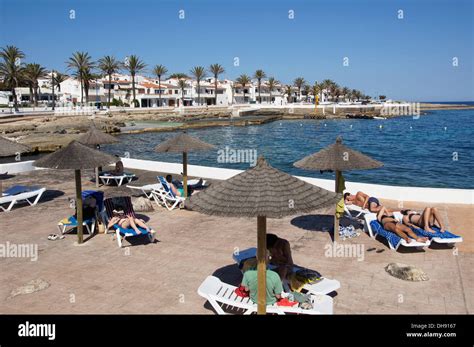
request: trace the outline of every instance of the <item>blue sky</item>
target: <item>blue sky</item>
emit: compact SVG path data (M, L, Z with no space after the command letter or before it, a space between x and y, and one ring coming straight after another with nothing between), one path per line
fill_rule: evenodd
M72 52L79 50L87 51L96 59L109 54L121 59L130 54L138 54L151 67L157 64L165 64L170 72L188 72L193 66L219 63L226 68L226 78L234 78L243 73L252 74L257 68L287 84L300 75L311 83L329 78L342 85L359 89L371 96L384 94L394 98L415 101L474 101L473 63L473 0L305 0L278 1L264 0L190 0L186 1L134 0L0 0L0 46L16 45L26 53L26 61L39 63L49 68L65 70L65 62ZM185 10L185 19L179 19L179 10ZM343 66L343 57L349 57L349 66ZM234 66L234 56L239 58L241 66ZM456 68L452 65L453 56L460 62ZM399 9L403 10L404 19L397 18ZM74 10L76 18L70 20L70 10ZM294 10L294 19L288 19L290 10Z

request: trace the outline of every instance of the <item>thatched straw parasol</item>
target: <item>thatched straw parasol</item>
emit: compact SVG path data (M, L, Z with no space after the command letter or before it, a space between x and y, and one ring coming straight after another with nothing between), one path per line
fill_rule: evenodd
M103 132L98 129L93 125L89 128L89 131L79 137L77 141L83 144L91 146L96 146L96 149L100 149L100 144L110 144L120 142L117 138L113 136ZM99 167L95 167L95 173L96 187L99 187Z
M16 156L16 155L27 152L31 151L31 148L29 146L12 141L1 136L0 137L0 157ZM3 189L2 185L2 181L0 178L0 196L2 195Z
M180 151L183 155L183 181L184 197L187 197L187 153L197 151L205 151L210 150L215 148L214 146L189 135L184 132L163 142L155 147L155 151L164 153L171 152L179 153Z
M343 188L339 183L342 177L342 171L372 169L382 167L383 163L373 159L365 155L342 144L342 137L338 136L335 143L294 163L294 166L302 169L313 170L319 170L323 171L330 170L335 171L335 191L338 193L342 193ZM339 221L335 213L334 236L335 241L338 236Z
M29 146L12 141L1 136L0 137L0 157L2 157L15 156L15 155L31 151L31 149Z
M111 155L90 148L76 141L72 141L69 145L43 157L35 161L34 165L38 167L62 170L75 170L76 196L76 205L78 226L77 227L78 242L79 244L83 242L83 214L82 216L83 208L82 203L81 172L82 169L88 169L115 163L118 159Z
M205 190L191 196L185 204L186 207L201 213L212 215L232 217L257 217L258 297L258 314L265 314L266 308L266 218L279 218L324 208L335 203L341 196L337 194L307 183L272 167L260 156L256 166L227 180L214 184Z

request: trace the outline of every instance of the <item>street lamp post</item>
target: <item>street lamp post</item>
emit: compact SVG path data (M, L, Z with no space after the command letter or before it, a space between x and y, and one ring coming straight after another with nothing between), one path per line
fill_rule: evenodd
M52 111L56 110L55 109L55 95L54 91L55 81L54 74L54 70L52 70L51 76L52 82L51 80L52 90Z

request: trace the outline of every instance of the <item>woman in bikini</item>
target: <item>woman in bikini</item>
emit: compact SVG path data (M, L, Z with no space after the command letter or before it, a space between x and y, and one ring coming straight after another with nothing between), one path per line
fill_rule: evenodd
M387 211L387 209L383 206L377 214L377 219L383 228L398 235L408 243L414 240L418 242L426 242L429 238L417 236L412 230L412 229L398 221L394 216L394 215Z
M435 227L439 228L440 232L444 232L445 228L440 215L438 209L434 207L426 207L421 214L418 212L411 210L402 210L401 212L403 215L403 223L410 227L419 228L423 229L428 232L434 233L437 232L431 228Z
M126 215L123 211L119 210L114 210L112 218L109 221L107 228L111 228L115 224L116 224L125 229L130 227L138 234L142 234L138 227L141 227L145 229L149 232L153 232L145 223L142 219L135 218L131 216Z

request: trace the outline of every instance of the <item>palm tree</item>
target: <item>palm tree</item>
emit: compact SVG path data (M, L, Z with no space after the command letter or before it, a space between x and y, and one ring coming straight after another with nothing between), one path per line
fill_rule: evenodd
M218 79L219 75L224 73L225 71L225 70L221 65L216 63L217 64L214 64L210 65L209 70L210 73L213 74L214 78L215 96L215 105L217 105L217 89Z
M183 73L181 73L177 72L179 73L174 73L169 76L169 78L181 80L179 79L188 79L189 77L189 76Z
M313 86L311 88L311 93L313 94L315 102L316 104L316 101L317 97L322 90L321 84L318 84L318 82L315 82Z
M161 97L162 97L161 93L161 78L168 72L167 68L163 65L156 65L153 70L153 73L157 76L159 84L159 106L162 106L162 102Z
M53 78L53 82L54 86L57 86L59 92L61 91L61 87L60 84L65 81L67 80L68 76L59 72L54 72Z
M81 93L81 105L83 104L83 100L84 90L88 82L85 82L87 75L90 75L90 71L95 67L95 65L90 55L86 52L81 52L77 51L72 55L66 63L68 68L74 70L73 74L80 83ZM88 94L88 90L86 90L86 101Z
M341 94L344 98L344 101L346 101L349 96L350 92L350 89L347 87L343 87L341 90Z
M259 102L261 105L261 80L266 77L266 75L264 71L259 69L255 72L254 77L255 78L257 79L258 89L258 96Z
M338 100L338 96L340 93L339 85L337 83L333 82L330 86L329 89L331 96L333 102L336 98L336 103Z
M181 90L182 107L183 105L184 107L184 91L187 86L186 80L183 78L178 80L178 86Z
M309 84L305 84L303 87L303 92L306 97L306 102L310 101L309 100L309 96L311 91L311 86Z
M279 83L274 77L270 77L268 80L268 83L270 103L272 103L272 92Z
M321 84L322 90L324 90L324 93L325 99L328 99L328 97L330 90L331 86L335 84L335 82L329 79L325 79Z
M0 62L0 78L5 86L11 90L14 103L14 107L15 111L18 111L18 104L17 95L15 89L23 79L23 67L21 63L21 59L25 57L24 53L15 46L7 46L2 48L0 52L0 58L4 60Z
M38 106L38 92L39 86L38 79L43 78L47 75L47 72L45 68L40 65L36 63L31 63L26 65L24 70L24 74L26 81L29 83L30 87L30 91L32 88L34 95L34 107Z
M287 99L288 103L292 102L292 87L291 85L287 85L285 88L285 92L287 95Z
M28 78L31 73L32 67L28 65L33 65L31 64L27 64L24 69L23 72L23 76L24 82L28 85L29 91L29 101L30 105L33 105L34 103L33 87L34 83L32 79Z
M304 85L306 83L304 79L305 78L299 77L295 79L293 83L296 88L297 86L298 92L298 96L301 102L301 89Z
M128 60L124 65L130 74L132 78L132 89L133 99L132 101L134 106L136 105L136 101L135 80L135 75L141 72L145 69L147 65L137 56L135 55L131 55L128 59Z
M107 55L98 60L98 67L101 72L105 75L108 76L108 106L110 106L111 100L112 75L117 73L121 70L122 66L121 62L116 59L116 58L112 56Z
M245 104L245 93L246 95L245 89L246 85L250 84L251 80L249 76L245 74L241 74L236 80L236 82L242 86L243 92L243 101Z
M198 99L198 104L201 105L200 94L201 90L200 89L200 84L203 78L205 78L206 74L206 70L204 67L200 66L196 66L192 68L190 72L194 77L195 78L197 83Z

